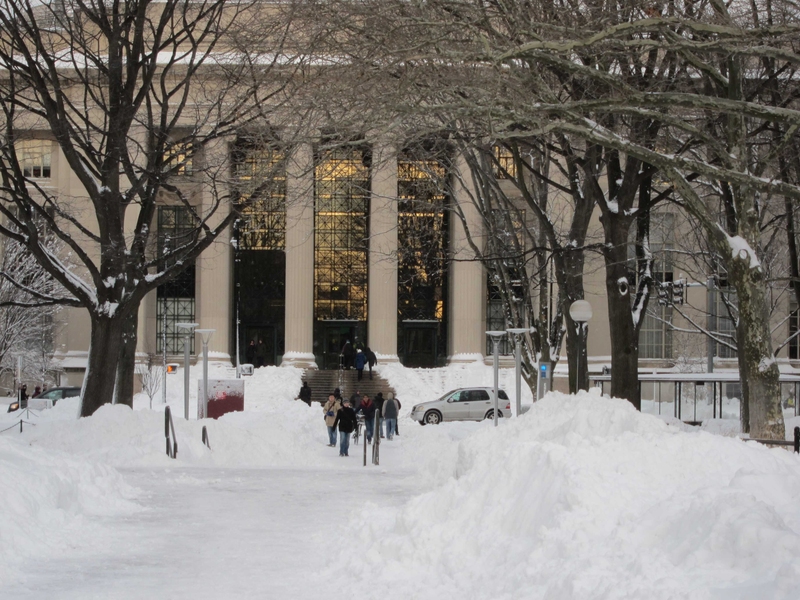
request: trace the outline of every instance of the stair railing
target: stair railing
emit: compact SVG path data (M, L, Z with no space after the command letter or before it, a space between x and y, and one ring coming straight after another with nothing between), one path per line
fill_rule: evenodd
M209 450L211 450L210 443L208 435L207 427L204 425L202 428L201 438L203 443L207 446Z
M171 458L175 459L177 455L178 449L173 420L172 421L171 410L169 406L165 407L165 427L166 449L166 454ZM169 437L171 432L172 439Z

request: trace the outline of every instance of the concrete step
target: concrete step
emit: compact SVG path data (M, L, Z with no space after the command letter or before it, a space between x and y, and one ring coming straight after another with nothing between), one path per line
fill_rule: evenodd
M342 385L339 386L339 372L335 370L306 370L302 380L307 381L312 390L312 401L324 403L335 388L339 387L343 397L348 398L357 391L374 398L378 392L382 392L385 397L389 391L394 392L393 388L375 372L373 372L373 380L369 379L368 372L365 372L362 381L357 381L357 370L347 370L343 372Z

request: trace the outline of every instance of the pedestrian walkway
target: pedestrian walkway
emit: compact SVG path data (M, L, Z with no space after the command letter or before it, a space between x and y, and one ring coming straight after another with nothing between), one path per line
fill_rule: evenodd
M352 590L338 589L322 579L322 571L336 553L346 552L353 528L347 528L352 511L366 502L397 506L419 491L411 472L397 473L374 467L363 468L353 456L344 465L338 457L321 456L321 467L312 469L218 469L196 468L123 470L125 478L144 493L138 500L147 510L126 518L101 521L88 544L65 550L60 560L30 561L25 581L0 585L0 596L5 600L86 600L92 598L107 600L137 600L155 598L206 600L261 598L281 598L294 600L352 598Z

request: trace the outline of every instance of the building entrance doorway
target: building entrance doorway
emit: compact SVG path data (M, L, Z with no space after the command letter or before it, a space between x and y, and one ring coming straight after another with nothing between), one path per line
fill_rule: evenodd
M272 326L254 326L244 325L244 341L243 339L244 350L241 359L244 362L251 362L255 367L269 365L275 365L277 362L277 334L276 327ZM250 350L251 341L253 341L254 350ZM259 349L259 343L263 341L263 348ZM263 356L258 356L260 352Z
M344 347L345 343L349 341L354 352L358 344L363 344L363 335L364 323L351 321L318 321L316 325L315 340L315 359L320 369L339 369L340 355Z
M438 321L431 322L404 322L402 328L403 354L402 365L409 367L420 367L429 368L437 366L438 328Z

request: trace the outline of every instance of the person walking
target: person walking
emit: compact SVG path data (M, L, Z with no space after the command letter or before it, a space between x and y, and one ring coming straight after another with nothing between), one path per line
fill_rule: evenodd
M255 340L250 340L250 344L246 347L245 355L246 363L253 365L255 364L256 356L256 349Z
M339 456L349 456L349 446L350 436L355 428L357 420L356 414L350 405L350 401L345 401L344 405L337 412L334 423L334 428L338 425L340 449Z
M341 353L343 360L343 368L347 370L353 367L355 353L352 345L348 339L343 346Z
M358 373L357 378L358 382L362 380L364 367L367 361L365 353L360 349L356 351L355 360L355 367Z
M399 406L398 401L394 399L393 394L389 392L386 400L383 405L383 413L386 425L386 439L391 440L393 439L396 422L399 414Z
M326 424L329 437L328 447L336 447L337 435L334 425L338 411L341 409L342 405L341 401L334 396L334 394L330 394L327 401L323 407L323 413Z
M377 409L376 405L369 396L364 395L361 402L360 411L364 417L367 442L371 444L374 432L375 418L375 414Z
M266 346L262 339L258 339L260 340L256 346L256 353L257 367L263 367L266 363L266 359L267 351Z
M375 432L376 435L380 435L381 438L385 437L384 432L384 422L383 407L385 401L382 392L378 392L374 400L376 406L376 410L379 411L380 416L379 421L379 431Z
M362 398L361 394L358 389L350 398L350 405L357 414L361 406Z
M368 347L367 347L365 351L369 372L369 379L372 380L372 372L373 366L377 365L377 358L374 352Z
M312 392L311 388L309 386L307 381L304 381L299 394L299 399L303 401L308 405L311 406L311 402Z

